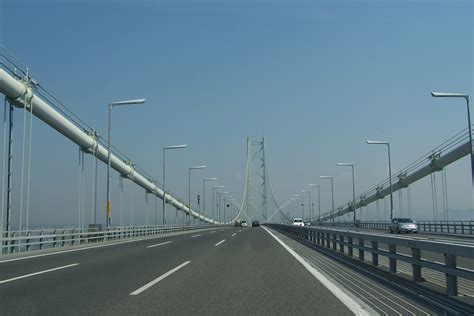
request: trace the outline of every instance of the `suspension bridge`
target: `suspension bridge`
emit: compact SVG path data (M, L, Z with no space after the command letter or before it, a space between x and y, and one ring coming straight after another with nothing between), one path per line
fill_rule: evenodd
M446 167L472 153L470 129L463 130L400 170L344 204L321 211L319 185L311 184L288 201L281 203L273 191L264 139L247 138L245 178L243 197L239 201L221 186L214 185L211 206L205 206L206 181L203 181L202 204L191 201L191 188L187 200L180 197L100 135L94 127L81 120L42 80L3 48L0 55L0 93L5 96L3 125L1 214L0 223L0 315L19 314L220 314L228 312L266 314L404 314L474 314L474 225L472 221L449 221ZM78 149L79 201L77 208L77 224L72 227L50 227L32 230L30 194L34 188L30 187L33 129L33 117L56 131ZM412 217L411 185L430 177L433 208L432 221L418 221L420 235L392 235L388 233L389 217ZM108 205L104 218L97 211L97 165L99 161L108 166L118 179L118 211ZM144 221L134 219L132 189L130 193L129 220L125 219L124 182L139 187L145 194ZM85 208L85 157L92 158L92 206L89 220ZM379 221L362 219L369 205L374 205ZM16 141L13 135L14 122L21 122L23 131L21 141ZM264 227L239 227L239 220L257 221ZM437 181L441 174L442 209L438 210ZM292 226L294 217L301 217L308 226ZM163 201L163 215L159 224L158 199ZM393 193L399 196L398 207L393 214ZM165 215L166 204L174 210L174 216ZM14 157L14 146L20 146L21 157ZM207 166L189 167L189 183L192 171ZM18 171L12 169L16 158L21 167ZM20 203L14 207L12 201L16 193ZM13 186L15 176L20 184L17 191ZM311 191L316 188L319 195L311 197ZM392 213L386 207L390 197ZM380 209L381 200L385 210Z

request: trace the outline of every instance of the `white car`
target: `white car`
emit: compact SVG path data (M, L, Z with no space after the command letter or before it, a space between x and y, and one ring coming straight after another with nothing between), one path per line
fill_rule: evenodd
M302 219L300 218L296 218L293 220L293 224L291 225L300 226L304 226L304 223Z
M246 220L242 220L241 223L241 227L248 227L247 221Z

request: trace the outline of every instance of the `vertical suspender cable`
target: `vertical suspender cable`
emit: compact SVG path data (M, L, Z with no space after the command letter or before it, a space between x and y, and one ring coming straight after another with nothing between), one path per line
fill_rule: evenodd
M398 191L399 199L399 213L402 218L404 216L403 203L403 190L402 188Z
M157 223L157 198L156 193L154 197L155 202L154 215L154 224L156 227ZM177 214L176 215L177 217Z
M437 217L437 203L436 184L436 178L435 173L432 173L431 176L431 184L432 194L433 212L433 219L435 220L439 219Z
M81 150L81 222L83 227L81 228L85 227L85 218L84 214L85 214L84 206L85 202L84 199L85 193L84 195L85 190L84 186L85 182L84 175L85 155L83 150Z
M94 193L96 189L95 184L95 175L96 171L94 167L95 149L94 147L93 149L92 155L93 159L91 160L92 164L92 179L91 177L92 183L91 208L91 217L90 222L93 224L95 224L94 217Z
M32 132L33 110L33 103L31 98L30 100L30 117L29 126L28 151L27 172L27 180L26 187L27 185L26 202L26 230L28 233L29 227L29 215L30 195L30 190L31 170L30 172L31 166L31 161L32 149L31 151L32 143ZM26 111L26 107L25 105L25 109Z
M408 211L408 217L412 218L412 208L411 191L411 186L408 186L407 189L407 195Z
M448 220L448 206L447 193L446 168L443 168L441 175L442 177L442 200L443 204L444 220Z
M149 192L145 191L145 225L148 226L148 206L149 208L148 199L148 193Z
M6 231L8 235L11 229L11 219L12 215L11 208L11 197L12 191L11 187L12 179L12 170L13 148L13 122L14 106L10 104L9 107L9 122L8 139L7 168L7 172L6 203Z
M449 209L448 198L448 194L447 187L448 189L447 178L447 170L445 167L444 172L444 176L445 190L444 195L445 193L446 209L446 220L449 220Z
M24 110L23 125L22 148L21 169L20 192L20 196L19 229L18 227L19 232L19 236L23 235L22 234L22 225L23 209L24 181L25 164L26 146L26 122L27 116L26 109L27 99L27 95L25 92L24 97ZM20 245L21 243L21 238L20 240Z
M129 209L130 215L130 226L133 226L134 224L134 213L133 196L133 172L130 181L130 202L129 200L130 206L130 211Z
M4 221L5 191L5 172L6 156L6 152L7 122L7 100L5 96L4 103L4 107L3 128L3 132L2 155L2 182L1 187L2 191L1 196L1 207L0 228L0 239L3 235L4 227ZM0 250L0 255L1 253L1 248Z
M378 198L376 201L376 215L377 213L376 218L378 220L380 220L380 203Z
M80 230L81 226L81 213L80 215L81 209L81 197L80 199L81 193L81 187L82 189L81 182L81 149L79 146L78 155L78 197L78 227Z
M119 175L119 185L120 189L119 200L119 226L123 227L123 189L124 185L123 176Z
M92 179L92 194L91 221L94 225L97 224L97 217L96 219L97 211L97 183L98 161L96 153L97 151L97 146L95 145L92 149L92 153L93 157L92 162L92 168L93 172ZM94 137L94 139L97 139L96 133L93 129L92 134Z

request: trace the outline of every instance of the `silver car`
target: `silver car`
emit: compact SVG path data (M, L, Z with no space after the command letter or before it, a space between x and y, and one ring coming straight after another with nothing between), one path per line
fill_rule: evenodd
M396 232L397 233L404 232L408 233L410 232L417 233L418 231L418 226L415 221L409 218L393 218L390 224L390 233Z

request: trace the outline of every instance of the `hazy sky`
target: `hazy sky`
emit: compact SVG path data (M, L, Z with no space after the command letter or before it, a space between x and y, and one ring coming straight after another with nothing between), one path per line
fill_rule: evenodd
M161 146L185 143L190 145L187 150L168 152L167 182L175 193L187 199L187 168L196 164L207 164L209 169L193 173L193 195L202 189L202 177L217 177L236 198L242 199L245 179L246 137L266 137L268 166L277 202L282 203L310 183L322 183L322 211L330 207L329 182L319 180L319 174L335 175L336 206L349 201L351 193L350 169L336 167L337 160L356 163L357 193L365 191L387 176L386 148L364 144L365 139L383 139L391 142L394 172L403 167L467 126L466 107L462 100L441 100L430 97L431 90L473 94L473 1L190 1L18 1L0 0L0 44L24 62L70 105L74 112L105 135L108 101L146 97L144 106L118 109L113 114L113 137L115 145L161 181ZM33 125L31 223L77 223L78 193L77 147L36 119ZM468 157L448 167L448 203L452 211L473 208ZM412 203L416 218L429 217L432 211L429 177L412 188ZM14 210L18 211L22 124L22 111L15 111ZM100 165L98 216L103 219L105 200L105 167ZM86 223L90 218L91 158L86 156ZM137 223L143 218L144 192L136 187L133 192ZM112 198L114 219L118 211L117 177L114 172Z

